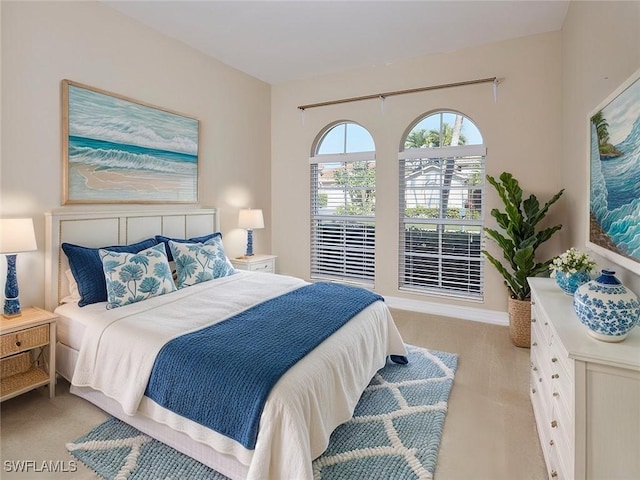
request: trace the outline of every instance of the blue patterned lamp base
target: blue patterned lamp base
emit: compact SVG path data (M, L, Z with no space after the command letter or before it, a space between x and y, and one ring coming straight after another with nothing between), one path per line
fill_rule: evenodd
M253 233L252 229L247 229L247 246L245 256L252 256L254 255L253 250Z
M7 261L7 276L5 286L5 300L3 316L8 318L18 316L21 314L18 285L16 271L16 254L6 255Z

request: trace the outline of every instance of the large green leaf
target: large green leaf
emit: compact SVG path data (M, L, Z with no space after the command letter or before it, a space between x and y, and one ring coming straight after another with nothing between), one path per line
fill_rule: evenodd
M530 298L530 289L527 281L528 277L536 276L547 272L551 259L544 262L537 262L535 256L536 249L556 232L561 229L562 225L558 225L537 230L536 225L543 220L551 206L560 198L564 191L560 191L541 207L537 197L532 194L527 198L523 200L523 191L518 182L509 172L503 172L497 181L493 176L487 175L487 180L496 190L503 203L503 211L496 208L491 210L491 214L496 220L498 225L503 232L489 228L485 228L486 235L496 242L503 252L504 259L508 262L508 267L499 261L487 251L482 250L486 257L504 278L507 286L510 290L513 297L522 300Z

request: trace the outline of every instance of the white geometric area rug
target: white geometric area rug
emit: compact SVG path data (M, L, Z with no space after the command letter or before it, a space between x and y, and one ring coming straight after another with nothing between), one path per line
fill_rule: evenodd
M314 480L391 479L392 480L433 479L441 436L457 363L457 355L407 345L409 362L406 366L388 362L374 377L360 399L351 420L340 426L332 433L327 450L313 462ZM104 479L141 480L156 479L225 480L226 477L114 418L110 419L66 447L70 453Z

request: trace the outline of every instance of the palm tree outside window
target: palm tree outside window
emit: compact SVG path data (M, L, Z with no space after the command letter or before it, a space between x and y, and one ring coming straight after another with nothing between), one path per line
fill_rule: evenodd
M485 148L479 129L470 119L461 113L452 111L439 111L422 117L409 128L398 155L400 200L399 205L399 272L398 285L401 290L459 296L476 299L483 298L483 258L481 253L483 240Z

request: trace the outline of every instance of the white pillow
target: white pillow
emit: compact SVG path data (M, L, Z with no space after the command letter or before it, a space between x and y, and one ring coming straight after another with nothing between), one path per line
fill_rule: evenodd
M100 249L99 254L102 261L106 281L108 302L107 308L113 308L136 302L175 291L176 287L173 281L164 244L159 244L136 253L116 252Z
M69 290L69 294L60 300L61 303L76 303L80 301L80 296L77 283L70 269L66 269L64 273L67 279Z

